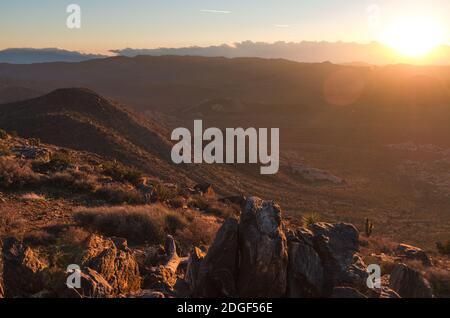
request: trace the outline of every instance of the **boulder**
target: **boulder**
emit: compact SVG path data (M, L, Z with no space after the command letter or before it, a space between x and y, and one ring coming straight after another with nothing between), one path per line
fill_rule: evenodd
M73 289L67 288L67 297L74 298L110 298L115 295L114 290L104 277L94 270L90 268L84 268L80 274L81 276L81 289Z
M287 289L287 278L288 250L286 237L282 230L282 223L280 207L272 201L265 201L256 197L252 197L247 200L246 206L241 216L239 227L239 237L240 263L238 282L238 292L241 297L255 297L259 298L270 297L281 297L285 296Z
M331 298L335 298L346 299L350 298L351 299L353 298L358 299L367 298L366 296L355 289L354 288L346 287L335 287L331 295Z
M139 267L130 249L128 248L126 240L117 238L111 239L106 239L97 235L92 235L88 240L87 248L81 258L80 263L82 267L86 267L94 270L104 277L111 287L115 295L130 293L140 289L141 279L139 271Z
M238 240L239 226L237 220L232 218L226 220L218 232L214 241L205 257L201 261L199 266L195 288L193 295L196 297L220 298L237 296L236 283L238 272Z
M409 260L418 260L422 262L424 266L432 266L432 264L431 260L425 252L421 249L420 248L405 244L399 244L395 251L396 255L402 258Z
M353 225L342 223L337 224L317 223L310 226L314 236L314 247L320 258L324 267L325 287L330 293L334 286L345 285L349 285L361 287L366 287L366 281L368 276L365 265L358 253L359 247L359 234L357 230Z
M35 251L18 240L14 238L9 238L4 241L3 248L3 274L4 292L7 297L27 297L37 293L43 290L45 286L43 273L47 266L44 261L41 260Z
M286 235L288 239L289 260L287 281L288 297L293 298L320 297L323 294L324 274L322 263L320 258L313 247L313 235L309 230L301 228L296 231L296 233L291 232Z
M433 296L432 290L430 284L423 276L420 272L404 264L397 264L393 270L390 277L390 288L396 292L403 298L432 298Z

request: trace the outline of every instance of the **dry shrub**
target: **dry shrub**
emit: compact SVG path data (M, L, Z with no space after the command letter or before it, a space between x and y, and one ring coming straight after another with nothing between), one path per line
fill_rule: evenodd
M79 246L84 245L90 235L90 233L80 227L78 227L72 226L61 232L58 238L60 244L65 245L72 246L74 245Z
M35 230L30 233L24 236L24 243L28 245L35 246L48 246L53 244L56 242L56 238L51 234L45 231L41 230Z
M222 224L218 223L214 217L207 217L195 216L191 218L190 225L181 230L177 231L176 236L181 245L184 250L189 250L193 246L203 246L208 247L212 244L219 229Z
M33 193L27 193L22 195L20 198L25 201L44 201L46 200L45 196L37 194L32 192Z
M87 192L94 192L97 187L97 181L96 177L90 174L84 172L72 170L68 170L68 171L52 173L49 177L48 181L51 186L62 187L69 188L76 191Z
M18 232L23 228L26 222L21 216L18 212L17 209L9 208L3 208L1 209L0 210L0 236L7 234L9 235L10 234Z
M173 189L168 187L161 183L156 183L154 186L153 196L155 201L160 202L168 202L177 198L179 194L179 193L178 189Z
M148 242L154 244L160 244L164 242L165 236L165 231L169 232L169 226L178 229L188 223L180 220L175 221L174 213L161 205L157 204L152 206L120 207L114 207L86 208L77 210L75 216L76 220L83 226L108 236L117 236L125 238L133 244L138 244Z
M142 195L139 191L132 187L124 184L113 183L111 184L107 184L102 186L96 190L96 195L100 198L112 204L121 204L125 203L134 204L140 204L144 203L144 199Z
M191 196L189 203L188 202L189 207L200 210L201 211L205 211L208 209L209 205L208 201L203 197L199 195L197 195L192 197Z
M128 182L134 185L138 185L143 175L140 171L134 168L126 166L116 161L108 162L103 165L103 169L104 173L112 178L116 181L121 182Z
M386 237L372 237L368 239L369 244L371 248L374 252L379 253L392 254L399 244Z
M206 207L205 212L221 218L225 219L238 216L239 214L239 208L233 205L227 205L223 203L216 201L214 201L209 203L207 209Z
M424 276L428 279L432 286L434 294L438 297L442 297L449 298L450 296L450 270L436 267L430 267L425 270Z
M7 189L15 188L14 189L35 185L39 182L39 175L32 171L32 169L26 163L15 160L10 158L0 158L0 188Z

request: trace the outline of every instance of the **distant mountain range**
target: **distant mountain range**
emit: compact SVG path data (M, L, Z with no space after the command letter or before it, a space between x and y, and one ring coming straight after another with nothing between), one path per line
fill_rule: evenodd
M107 57L103 55L91 54L86 54L79 52L75 51L71 51L54 48L37 49L33 48L9 48L11 49L0 50L0 63L21 64L43 63L48 62L79 62L93 59Z
M196 46L176 48L168 48L136 49L130 48L109 50L114 54L120 56L134 57L139 55L158 56L172 55L179 56L224 57L230 58L250 57L274 59L278 58L301 62L318 63L327 61L339 64L366 65L382 65L403 63L416 64L443 65L450 65L450 46L441 46L428 55L423 61L410 59L396 53L393 49L376 42L366 44L337 42L316 42L312 41L294 42L278 42L272 43L245 41L230 45L226 44L203 47ZM0 51L0 63L25 64L52 62L78 62L106 57L105 55L84 53L53 48L42 49L26 48L15 48Z

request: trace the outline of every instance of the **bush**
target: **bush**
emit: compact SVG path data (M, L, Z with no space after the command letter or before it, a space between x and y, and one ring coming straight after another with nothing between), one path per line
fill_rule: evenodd
M50 186L61 187L68 188L77 191L87 192L90 193L94 193L97 187L97 181L95 177L89 174L82 172L69 170L71 171L58 172L54 173L49 176L48 182Z
M154 201L161 202L168 202L176 199L178 195L178 191L177 190L171 189L160 183L158 183L154 186L153 197Z
M306 227L317 223L320 222L320 216L316 213L312 213L308 215L302 217L303 226Z
M0 156L7 156L11 155L11 151L9 147L7 145L1 144L0 145Z
M450 240L445 243L441 242L437 242L436 245L438 252L443 255L450 255Z
M0 129L0 139L1 139L3 140L8 138L8 135L6 131L2 129Z
M205 211L208 209L209 205L208 201L204 198L204 197L197 195L193 197L192 197L189 203L189 207L198 209L201 211Z
M112 204L121 204L125 203L132 204L140 204L144 203L144 199L141 193L136 189L129 186L117 183L108 184L104 185L97 189L95 193L99 198L108 202Z
M50 167L59 169L64 168L66 168L72 164L72 159L69 152L65 150L60 150L56 152L51 154L51 158L49 163L48 164Z
M81 209L75 212L75 219L83 226L108 236L116 236L125 238L133 244L149 243L154 244L162 244L165 239L165 230L169 230L167 223L178 228L182 224L172 216L168 218L166 217L172 213L162 205L153 205L151 206L129 207L106 207L86 209Z
M113 162L108 162L103 165L103 169L105 174L111 177L116 181L121 182L128 182L134 185L138 185L143 176L139 170L125 166L115 161Z
M38 183L40 178L29 166L25 164L21 164L17 161L13 159L7 158L0 158L0 188L6 189L15 188L21 188L34 185Z

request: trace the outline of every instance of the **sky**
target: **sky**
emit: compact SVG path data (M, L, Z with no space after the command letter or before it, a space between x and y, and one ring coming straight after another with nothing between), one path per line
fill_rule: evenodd
M116 0L42 0L38 1L20 0L0 0L0 49L15 47L33 47L37 48L54 47L93 53L107 53L110 49L135 48L180 47L194 45L203 46L235 43L247 40L265 42L286 41L290 42L311 41L337 41L366 43L380 40L388 25L405 16L423 16L437 24L442 34L441 38L444 44L450 44L450 0L329 0L325 1L313 0ZM67 6L73 3L81 7L81 29L70 29L66 27Z

